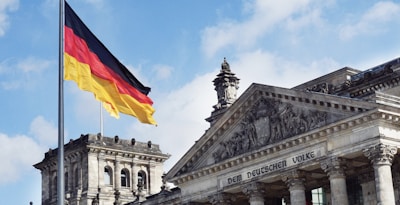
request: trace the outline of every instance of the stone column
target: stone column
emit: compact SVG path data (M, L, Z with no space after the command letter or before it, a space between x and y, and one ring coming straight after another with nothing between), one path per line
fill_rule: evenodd
M321 163L321 168L328 174L330 182L331 198L331 204L334 205L348 205L348 197L347 192L346 181L344 172L344 168L345 160L340 158L334 157L331 158L326 160L322 162Z
M290 195L290 199L291 205L302 205L306 204L305 190L304 181L305 183L304 173L300 171L293 171L286 173L282 178L282 179L287 185L289 189Z
M395 205L395 200L392 177L391 167L394 156L397 152L397 147L383 144L379 144L364 150L365 156L369 158L373 165L375 178L375 182L377 198L377 203L384 205Z
M209 201L212 205L231 205L235 200L236 199L234 195L232 194L220 192L208 197Z
M119 159L115 159L115 169L114 167L115 173L115 188L116 190L120 190L121 186L121 172L120 161Z
M98 188L103 187L104 187L104 172L106 164L105 158L105 154L103 152L99 152L98 155Z
M137 185L136 187L137 183L137 172L135 167L136 167L135 163L133 162L131 162L131 166L130 181L131 190L133 193L136 191Z
M362 188L363 201L364 205L375 205L377 204L375 187L374 178L374 174L371 168L371 171L369 171L365 173L360 174L358 177L358 179ZM363 167L363 169L368 170L368 168Z
M264 187L262 183L258 182L252 182L242 186L242 191L248 196L250 205L264 205Z
M152 160L151 159L148 163L148 193L150 194L154 194L159 192L159 190L160 186L156 186L156 180L161 181L161 178L156 178L156 169L155 162ZM152 179L154 180L149 180Z

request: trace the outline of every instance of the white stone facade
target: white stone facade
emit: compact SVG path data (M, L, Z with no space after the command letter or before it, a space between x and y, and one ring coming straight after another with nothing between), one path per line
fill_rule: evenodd
M365 71L360 71L346 67L290 89L258 84L252 84L234 103L222 108L217 106L208 120L211 126L166 175L166 180L175 184L175 188L170 190L166 189L159 193L148 198L141 204L177 204L208 205L212 204L255 205L279 205L283 204L298 205L318 204L331 205L400 205L400 158L397 153L400 146L400 57ZM230 77L236 80L236 87L238 80L230 70L221 72L216 78ZM225 99L218 96L218 102L223 104ZM215 88L220 92L223 87ZM222 67L228 62L224 61Z
M158 145L149 143L136 142L134 139L130 140L120 140L117 136L113 138L104 137L99 135L91 135L87 134L65 145L65 184L66 200L69 205L90 205L97 200L99 205L112 205L116 202L123 204L137 200L149 195L157 193L161 190L163 171L163 163L170 156L161 152ZM50 150L45 155L43 161L33 166L42 171L42 205L51 205L56 204L57 196L57 150ZM138 184L143 185L139 188Z

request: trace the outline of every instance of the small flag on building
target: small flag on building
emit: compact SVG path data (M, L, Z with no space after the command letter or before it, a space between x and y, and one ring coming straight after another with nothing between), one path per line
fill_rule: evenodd
M65 80L71 80L75 81L80 89L87 91L92 92L97 100L101 101L106 110L113 116L119 118L119 112L137 117L141 123L156 124L152 116L155 111L152 106L153 101L147 96L151 89L145 86L131 74L127 68L114 57L111 53L86 26L66 2L65 3L64 48L64 76Z

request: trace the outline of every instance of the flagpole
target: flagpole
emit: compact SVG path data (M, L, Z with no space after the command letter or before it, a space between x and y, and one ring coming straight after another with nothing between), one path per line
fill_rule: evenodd
M104 125L103 120L103 113L102 104L100 101L100 107L99 105L100 111L100 133L102 137L103 135L104 130L103 123Z
M59 80L58 111L58 157L57 188L57 205L64 205L65 196L64 183L65 183L64 178L64 119L64 97L63 86L64 82L63 78L64 72L64 38L65 8L65 0L60 0L59 15Z

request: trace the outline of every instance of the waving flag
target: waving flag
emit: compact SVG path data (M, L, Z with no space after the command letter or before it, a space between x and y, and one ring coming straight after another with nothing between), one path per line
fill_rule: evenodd
M111 53L86 26L80 19L67 3L65 3L64 48L64 76L65 80L71 80L75 81L80 89L94 93L96 99L102 102L106 110L113 116L119 118L119 112L137 117L142 123L157 124L152 116L155 110L152 106L153 101L147 96L151 89L145 86L132 75L127 68L114 57Z

